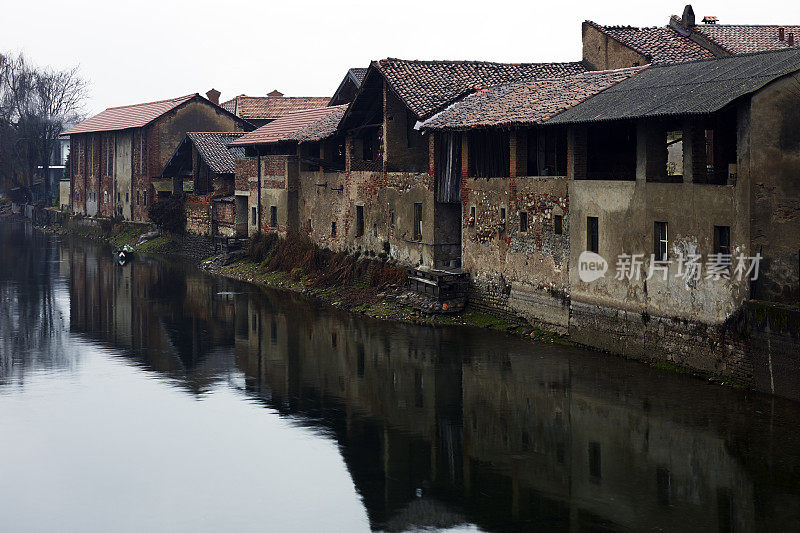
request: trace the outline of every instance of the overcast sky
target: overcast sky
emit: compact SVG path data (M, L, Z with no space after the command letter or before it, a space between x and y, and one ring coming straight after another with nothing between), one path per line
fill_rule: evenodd
M588 19L605 25L666 26L670 14L681 14L684 4L634 1L562 1L546 2L497 0L469 1L414 0L382 3L353 0L308 1L193 1L153 0L92 2L80 0L25 0L6 3L1 12L0 51L24 51L35 64L65 67L79 64L83 76L91 82L87 111L93 114L107 107L163 99L217 88L223 101L237 94L262 95L276 88L289 96L330 96L350 67L367 66L370 60L391 57L411 59L468 59L519 62L580 60L581 21ZM693 3L698 22L705 15L716 15L722 23L757 24L799 24L800 15L794 2L735 3L717 0Z

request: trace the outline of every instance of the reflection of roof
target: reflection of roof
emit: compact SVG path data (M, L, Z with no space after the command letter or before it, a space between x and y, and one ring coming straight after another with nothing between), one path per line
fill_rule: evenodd
M646 67L635 67L624 69L590 72L557 78L531 80L508 83L478 92L459 101L427 120L422 127L434 129L452 129L499 126L515 124L541 124L561 112L638 73Z
M234 147L228 148L228 144L241 137L244 133L234 132L187 132L187 136L197 149L200 156L213 172L220 173L234 173L235 169L235 158L244 156L243 149Z
M794 48L782 51L757 53L668 65L652 66L590 98L553 118L548 123L553 124L627 119L652 116L703 114L715 112L736 99L759 89L775 79L800 70L800 49Z
M795 45L800 45L800 26L762 25L730 25L709 24L692 26L692 31L700 34L730 53L737 54L762 51L779 50L789 48L788 41L788 35L793 32ZM784 28L784 40L779 40L779 28Z
M234 146L238 146L279 142L317 139L327 131L334 132L336 127L331 128L331 124L338 122L346 109L348 105L341 105L296 112L288 114L245 135L230 144ZM313 126L317 121L322 121L319 125ZM303 136L302 140L295 137L299 135Z
M322 107L328 104L330 97L299 97L271 96L257 97L241 95L221 104L222 107L244 119L269 120L276 119L291 112Z
M652 63L670 63L714 57L712 53L687 37L679 34L675 29L668 27L638 28L627 26L603 26L587 20L588 24L617 41L639 53L645 55Z
M389 58L372 63L385 78L392 89L419 118L426 118L458 98L478 88L484 88L516 80L538 78L549 78L584 72L585 68L580 62L560 63L499 63L468 61L422 61Z
M71 128L63 132L64 135L104 131L112 131L133 128L143 127L164 114L199 95L193 94L167 100L109 108Z

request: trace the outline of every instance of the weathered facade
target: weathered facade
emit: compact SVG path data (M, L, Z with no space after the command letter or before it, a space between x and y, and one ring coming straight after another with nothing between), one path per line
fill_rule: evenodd
M90 216L117 217L127 220L144 221L148 220L148 205L154 201L154 192L151 184L153 177L158 176L187 131L247 131L253 127L197 94L169 100L108 109L65 132L71 140L70 176L72 185L71 205L73 212Z

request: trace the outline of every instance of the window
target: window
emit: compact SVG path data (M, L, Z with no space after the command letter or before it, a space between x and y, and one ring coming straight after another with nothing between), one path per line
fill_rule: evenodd
M527 137L527 166L526 170L528 176L566 176L567 142L565 129L549 129L547 130L529 130Z
M471 206L470 209L470 217L474 222L476 215L476 208L475 206Z
M469 134L469 177L507 177L510 173L510 153L509 134L504 131L490 131L474 131Z
M505 223L506 217L506 209L502 207L500 209L500 213L501 223Z
M395 216L395 211L393 210L391 211L390 212L390 225L392 228L395 227L395 221L396 223Z
M417 139L419 135L420 135L418 131L414 129L417 121L416 117L410 111L406 110L406 124L407 146L409 148L414 148L417 144Z
M654 256L656 261L667 261L668 257L667 249L668 243L668 222L656 221L654 223Z
M307 222L307 230L309 234L313 233L312 226L312 219L308 219Z
M117 192L117 197L116 201L119 203L121 200L121 193Z
M378 228L377 224L373 224L373 237L376 238L378 237Z
M670 131L666 133L667 161L666 176L676 181L683 176L683 131Z
M721 254L730 255L730 226L714 226L714 254Z
M527 212L523 211L519 213L520 223L520 232L527 232L528 228L528 221Z
M129 201L129 194L130 193L126 192L125 197L125 202L128 203Z
M365 129L361 139L362 141L362 159L365 161L372 161L377 158L378 148L378 131L377 126Z
M360 237L364 235L364 210L363 206L356 206L356 237Z
M147 205L147 196L148 196L146 191L142 193L144 207L145 206Z
M414 236L415 240L422 240L422 226L423 220L422 207L422 203L414 203Z
M257 226L257 209L254 205L251 208L251 225L255 226L256 224Z
M141 191L137 190L137 205L141 203Z
M334 238L336 237L337 231L336 227L336 223L334 220L331 224L331 237Z
M554 234L561 235L563 231L563 219L562 215L554 215Z
M587 130L587 161L586 178L602 180L635 180L636 172L636 163L637 137L635 123L615 123L590 126ZM580 175L575 179L583 179Z
M595 253L599 253L598 230L598 217L587 217L587 250Z
M599 479L602 477L601 452L601 445L597 442L589 442L588 448L589 468L589 473L592 478Z
M278 226L277 206L271 206L270 209L270 226L273 228L277 228Z

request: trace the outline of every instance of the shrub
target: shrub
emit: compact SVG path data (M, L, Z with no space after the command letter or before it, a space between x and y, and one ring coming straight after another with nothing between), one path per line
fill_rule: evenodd
M185 224L186 220L184 210L185 197L180 194L174 194L164 199L162 199L152 202L148 210L150 219L154 224L168 231L175 233L183 233L185 230Z

